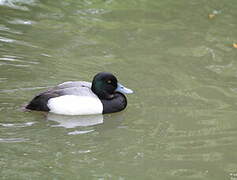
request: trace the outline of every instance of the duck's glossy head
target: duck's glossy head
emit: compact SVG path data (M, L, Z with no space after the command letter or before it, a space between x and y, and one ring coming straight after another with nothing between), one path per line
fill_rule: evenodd
M101 99L111 99L113 98L115 93L117 92L124 93L133 93L133 91L127 88L126 88L120 84L119 84L117 79L113 74L106 72L102 72L95 75L92 82L92 86L91 88L94 93Z

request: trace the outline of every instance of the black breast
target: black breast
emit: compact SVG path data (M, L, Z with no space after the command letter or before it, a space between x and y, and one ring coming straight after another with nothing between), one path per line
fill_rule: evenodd
M103 103L103 114L108 113L118 112L121 111L126 108L127 104L127 101L125 96L121 93L116 92L114 95L113 99L105 100L107 99L101 99L102 105Z

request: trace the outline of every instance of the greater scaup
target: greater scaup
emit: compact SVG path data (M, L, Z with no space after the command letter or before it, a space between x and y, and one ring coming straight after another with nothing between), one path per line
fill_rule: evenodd
M92 83L83 81L73 81L65 82L54 87L34 97L26 107L26 109L40 111L45 111L54 113L58 114L69 115L79 115L98 114L111 113L121 111L127 107L127 101L125 95L122 93L133 93L133 91L125 87L118 83L117 78L113 74L106 72L101 72L96 75L93 79Z

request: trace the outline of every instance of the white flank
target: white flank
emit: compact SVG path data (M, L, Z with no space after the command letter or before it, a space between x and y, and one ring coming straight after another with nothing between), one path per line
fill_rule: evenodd
M80 96L72 95L65 95L58 97L49 99L48 104L47 104L50 110L50 112L58 114L69 115L81 115L98 114L102 114L103 108L103 106L99 98L97 97Z

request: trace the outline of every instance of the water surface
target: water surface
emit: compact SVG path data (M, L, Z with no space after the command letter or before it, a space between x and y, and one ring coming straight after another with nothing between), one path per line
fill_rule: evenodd
M0 0L0 169L0 179L97 179L149 179L182 180L186 179L211 180L237 180L237 125L236 121L237 91L236 63L237 51L232 44L237 42L237 2L233 0L226 1L216 0L205 1L189 0L172 1L150 0L90 0L76 1L68 0L62 1L30 0ZM36 112L24 112L20 109L37 93L64 81L75 80L83 80L90 81L96 73L102 71L114 72L121 83L134 90L134 94L128 96L128 108L123 112L105 115L68 117Z

